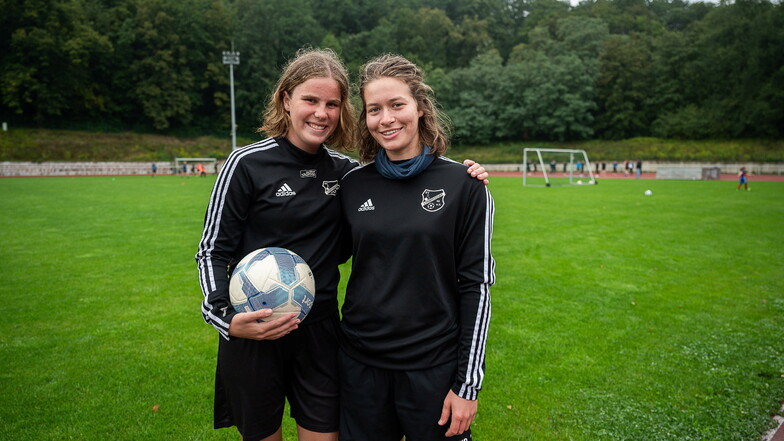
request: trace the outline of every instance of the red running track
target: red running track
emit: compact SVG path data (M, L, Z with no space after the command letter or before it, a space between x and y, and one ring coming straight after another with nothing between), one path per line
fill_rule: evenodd
M756 182L784 182L784 175L747 175L749 183ZM603 173L593 175L597 180L608 179L636 179L634 175L630 175L626 176L622 173L603 172ZM490 171L490 177L499 176L516 176L522 178L522 172L506 172ZM738 181L739 178L737 174L721 174L719 181ZM641 179L656 179L656 173L642 173ZM529 172L527 177L536 177L543 178L542 172ZM557 172L551 177L564 178L563 173ZM588 175L584 175L581 179L585 179ZM573 176L577 178L578 174Z

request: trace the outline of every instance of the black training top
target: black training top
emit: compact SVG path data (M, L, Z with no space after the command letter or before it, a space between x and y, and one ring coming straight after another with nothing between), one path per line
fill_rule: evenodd
M230 321L236 313L230 303L228 288L230 271L248 253L259 248L272 246L285 248L299 254L313 270L317 290L314 304L303 325L337 314L337 286L339 279L338 265L348 258L348 250L343 235L338 192L341 177L359 163L324 146L315 154L310 154L295 147L284 138L269 138L236 150L230 154L215 183L206 212L203 233L196 256L200 283L203 294L202 311L205 322L212 324L227 340Z
M366 364L383 368L412 370L431 367L458 359L458 372L452 390L462 398L476 399L484 374L485 343L490 315L489 287L494 283L494 263L490 251L494 204L488 188L467 174L465 166L445 158L438 158L423 172L407 180L390 180L381 176L373 163L353 169L343 179L341 191L342 210L353 241L353 263L342 312L343 347L348 355Z

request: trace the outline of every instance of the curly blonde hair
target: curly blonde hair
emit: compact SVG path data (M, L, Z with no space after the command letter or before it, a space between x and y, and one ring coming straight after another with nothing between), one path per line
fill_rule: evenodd
M438 107L432 88L423 81L423 72L412 62L401 56L393 54L384 54L364 64L361 69L359 81L359 93L362 100L362 109L359 116L359 146L358 150L361 161L366 163L373 160L381 147L372 136L367 127L366 116L366 106L364 92L368 83L383 77L395 78L405 83L423 114L419 119L418 127L420 142L432 148L432 154L439 156L444 154L448 147L451 128L448 118Z
M282 73L268 102L263 117L263 125L256 130L272 137L286 136L291 126L291 119L284 106L284 93L290 93L298 86L310 79L317 78L333 78L337 83L340 90L340 117L339 122L333 133L324 142L333 148L343 150L351 150L355 144L356 122L355 111L350 98L350 86L347 72L336 53L330 49L323 49L303 48L284 66Z

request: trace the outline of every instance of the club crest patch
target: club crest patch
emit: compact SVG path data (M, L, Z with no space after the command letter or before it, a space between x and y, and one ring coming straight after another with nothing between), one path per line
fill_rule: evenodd
M316 170L314 169L309 169L305 170L300 170L300 177L303 178L315 178L316 176Z
M434 212L440 210L445 204L445 191L442 189L435 190L425 189L422 194L422 200L421 204L422 208L429 212Z
M326 195L332 196L336 196L337 192L340 187L340 185L337 180L332 180L334 181L324 181L322 182L322 186L324 189Z

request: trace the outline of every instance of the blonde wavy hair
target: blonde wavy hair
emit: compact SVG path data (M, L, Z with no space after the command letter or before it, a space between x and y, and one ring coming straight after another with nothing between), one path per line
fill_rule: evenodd
M350 98L350 88L348 76L345 68L334 51L330 49L323 49L303 48L286 64L264 111L262 126L258 128L256 132L261 132L270 137L286 136L291 126L290 114L284 109L284 93L290 93L298 86L312 78L333 78L337 83L340 90L340 117L339 122L333 133L324 142L332 148L343 150L351 150L355 144L356 122L355 111Z
M359 146L358 150L361 161L366 163L373 160L381 147L372 136L367 127L366 114L366 105L364 93L367 84L377 79L385 77L398 79L407 85L413 98L417 101L418 109L424 113L419 119L418 127L420 142L432 148L432 154L439 156L444 154L449 146L451 131L451 126L447 117L438 107L432 88L424 83L423 72L412 62L401 56L393 54L384 54L364 64L361 69L359 81L359 93L362 100L362 109L359 116Z

